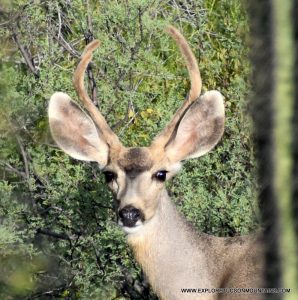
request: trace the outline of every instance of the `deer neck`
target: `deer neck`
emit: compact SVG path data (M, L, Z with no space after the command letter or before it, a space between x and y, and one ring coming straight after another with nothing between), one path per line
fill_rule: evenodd
M129 243L133 250L137 260L147 276L153 288L161 298L177 299L175 297L181 293L181 288L202 286L203 287L208 287L212 281L210 273L210 267L207 262L207 247L209 237L199 233L189 226L171 202L171 201L165 189L160 196L159 204L156 215L137 233L129 234L127 238ZM210 262L210 253L208 253L209 259Z

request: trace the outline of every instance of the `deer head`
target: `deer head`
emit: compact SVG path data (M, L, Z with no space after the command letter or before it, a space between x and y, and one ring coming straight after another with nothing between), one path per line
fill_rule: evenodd
M51 97L49 107L49 120L52 136L61 149L74 158L81 160L97 162L105 175L107 183L112 190L117 201L117 210L118 222L128 234L137 232L153 219L158 208L165 182L178 172L183 160L199 157L211 150L218 142L223 134L224 124L224 107L222 95L217 91L208 91L200 97L202 84L197 62L186 40L178 30L171 26L166 29L177 43L184 58L189 72L191 83L191 89L180 109L175 114L170 122L166 127L153 141L149 147L126 148L121 143L118 138L109 127L104 118L94 105L85 90L84 85L84 73L92 57L92 53L99 45L99 41L96 40L87 45L74 75L74 85L79 98L88 112L88 116L66 93L57 92Z

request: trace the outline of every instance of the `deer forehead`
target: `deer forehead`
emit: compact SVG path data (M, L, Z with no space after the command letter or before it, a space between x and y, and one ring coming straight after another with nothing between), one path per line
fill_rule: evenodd
M154 163L151 152L150 152L149 148L141 147L136 147L134 148L126 148L117 159L117 164L120 168L122 170L130 177L135 177L139 174L143 172L148 171L153 167Z

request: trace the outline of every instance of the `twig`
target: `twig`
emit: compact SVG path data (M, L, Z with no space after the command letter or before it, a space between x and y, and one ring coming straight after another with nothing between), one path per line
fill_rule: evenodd
M86 0L87 10L87 23L88 29L86 33L85 34L85 38L86 44L90 43L94 38L93 33L92 16L91 13L90 4L89 0ZM92 70L90 63L89 66L87 68L87 75L88 77L91 94L91 98L93 102L96 106L98 105L97 98L97 93L96 84Z
M66 51L70 53L73 57L80 58L80 54L68 43L65 40L62 35L61 33L60 38L58 36L54 35L54 37L56 40Z
M87 20L88 28L90 32L93 32L93 29L92 20L90 6L89 0L86 0L87 10Z
M25 172L27 180L28 180L30 176L29 171L29 166L27 156L23 145L19 136L16 133L16 139L20 148L24 164L25 168Z
M92 70L90 63L89 66L87 68L87 73L90 86L91 93L91 97L93 102L96 106L98 105L97 98L97 91L96 84Z
M61 297L61 292L65 290L67 290L67 287L68 289L70 285L67 286L66 284L59 286L52 290L47 291L43 292L38 292L30 295L30 299L43 299L45 295L46 297L47 295L47 300L50 295L51 299L52 297L59 298Z
M61 19L61 15L59 7L59 4L57 3L56 7L57 5L57 9L59 24L58 35L58 39L60 39L61 33L62 22Z
M143 12L142 12L141 8L138 8L138 18L140 33L141 40L142 42L144 38L143 27L142 20L142 16Z
M9 25L15 23L18 18L19 18L23 11L22 8L18 13L13 16L8 20L1 23L0 22L0 27L5 27L3 26Z
M28 52L21 43L17 34L15 31L15 29L13 29L12 39L13 37L13 39L16 43L22 55L25 60L25 61L29 68L36 77L39 77L39 73L37 69L35 67L32 62L32 58L30 57Z
M66 240L71 242L71 241L70 237L66 234L62 234L50 231L51 230L38 228L36 232L37 234L41 234L45 235L59 239Z
M121 125L126 123L128 121L129 117L129 111L133 109L134 115L129 121L121 130L119 134L121 136L126 128L133 122L139 113L140 112L135 113L134 107L132 102L130 101L128 104L127 112L125 116L122 120L120 120L114 125L112 127L113 130L117 130ZM134 91L135 93L138 89L143 80L143 78L142 77L134 87Z
M140 112L136 112L134 116L125 124L125 127L124 125L119 133L120 138L121 137L126 129L128 128L131 123L135 120L139 113Z
M8 163L1 161L0 160L0 165L1 163L3 167L4 165L5 170L16 173L17 174L27 180L27 176L25 172L20 171L12 166Z

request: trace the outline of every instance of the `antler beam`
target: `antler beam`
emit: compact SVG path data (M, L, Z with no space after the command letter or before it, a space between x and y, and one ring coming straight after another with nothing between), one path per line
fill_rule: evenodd
M100 40L95 40L87 45L82 55L81 61L79 63L74 73L73 83L76 91L85 108L86 108L97 127L100 132L105 138L106 142L111 146L115 144L120 144L119 138L117 136L111 129L103 116L93 103L88 95L85 88L84 81L84 75L87 68L92 58L92 52L98 48L100 44Z
M191 49L186 40L179 30L172 26L167 26L166 30L171 36L175 41L179 47L181 53L185 60L189 74L191 83L191 88L189 93L186 99L182 105L177 111L170 122L158 136L153 141L152 145L161 145L165 146L172 134L175 128L181 117L188 107L199 97L201 93L202 83L201 77L197 61Z

